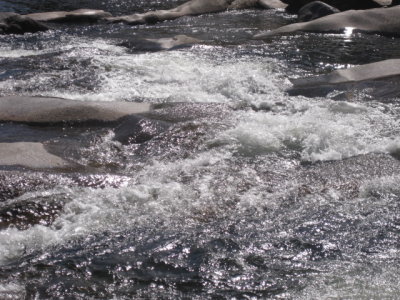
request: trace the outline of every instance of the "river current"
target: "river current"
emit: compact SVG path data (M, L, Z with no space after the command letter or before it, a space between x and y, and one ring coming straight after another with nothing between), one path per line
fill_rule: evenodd
M112 140L112 131L96 129L96 138L89 136L73 160L91 168L73 173L31 171L32 175L55 184L0 202L0 214L17 207L25 214L39 205L56 212L48 223L0 227L0 299L396 299L399 294L400 175L399 94L394 81L375 88L360 86L315 97L289 95L287 91L291 86L289 79L325 73L335 69L398 57L400 41L396 38L362 34L307 34L273 37L266 41L251 40L253 34L294 22L295 17L280 10L243 10L183 18L154 25L129 26L122 24L54 24L51 31L33 34L0 36L0 96L21 95L60 97L80 101L127 101L156 103L160 105L179 104L183 110L169 117L175 125L146 143L125 145ZM84 8L104 9L115 15L172 7L184 2L173 0L50 1L38 0L2 0L0 10L23 13ZM201 44L171 51L152 52L140 47L139 39L169 37L184 34L204 40ZM23 125L0 124L0 139L9 141L22 132L36 138L38 129ZM83 144L72 132L67 141ZM57 138L43 131L46 139L57 144Z

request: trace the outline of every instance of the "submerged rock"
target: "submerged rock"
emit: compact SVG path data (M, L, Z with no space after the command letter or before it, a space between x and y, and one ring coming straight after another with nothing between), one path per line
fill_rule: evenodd
M150 140L154 137L165 131L169 128L170 124L166 122L154 120L149 119L132 115L124 119L124 120L114 131L114 139L124 144L132 144L130 143L140 144L146 142Z
M350 34L354 31L358 31L391 35L398 35L400 31L400 6L396 6L389 8L380 8L364 10L352 10L338 13L307 22L291 24L280 28L256 35L254 39L263 39L273 35L303 32L330 32L337 33L345 31Z
M189 47L195 44L201 43L202 41L198 39L184 35L177 35L171 38L149 39L131 40L123 43L120 45L129 48L135 51L146 51L153 52L167 50L173 50L182 48Z
M302 7L299 11L298 16L298 20L301 22L305 22L320 18L322 17L340 12L340 10L325 3L320 1L314 1Z
M20 230L25 230L34 225L41 224L39 225L47 226L51 225L57 217L58 217L64 206L64 201L60 201L59 199L44 199L46 200L41 202L35 201L22 201L0 206L0 230L3 230L12 227L16 228Z
M57 156L50 153L45 149L44 145L40 143L22 142L16 143L0 143L0 166L19 166L28 168L39 169L62 168L67 168L73 165L62 158Z
M49 29L48 27L27 16L22 16L15 13L7 12L0 12L0 34L15 34L34 33L42 31L45 31Z
M68 11L58 11L50 12L36 13L25 15L28 17L36 21L45 22L95 22L102 19L113 16L111 14L102 10L84 9L78 9L80 10Z

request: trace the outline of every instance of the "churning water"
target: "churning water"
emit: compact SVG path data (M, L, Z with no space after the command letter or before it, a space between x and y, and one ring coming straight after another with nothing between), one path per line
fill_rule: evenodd
M400 42L392 38L359 34L354 36L309 34L272 38L267 42L251 41L251 35L262 30L275 28L292 21L292 17L281 11L246 10L178 19L151 26L130 26L118 24L78 25L55 25L51 32L0 37L0 95L35 95L61 97L81 101L133 101L157 103L180 103L182 111L169 116L170 128L144 144L124 145L113 140L113 131L96 129L95 139L90 132L69 133L68 141L83 145L73 159L90 169L74 173L5 171L0 180L2 184L39 186L0 202L0 299L7 299L395 299L399 293L400 175L399 100L396 93L371 92L368 88L332 92L324 97L289 96L285 91L291 86L288 78L328 72L333 69L395 57L400 51ZM88 7L105 9L115 14L170 7L185 1L22 1L0 1L2 11L30 12ZM146 38L169 37L183 33L202 39L205 43L185 49L152 53L125 47L131 41ZM55 137L24 125L1 124L1 140L12 139L16 133L57 142ZM6 221L14 214L31 221Z

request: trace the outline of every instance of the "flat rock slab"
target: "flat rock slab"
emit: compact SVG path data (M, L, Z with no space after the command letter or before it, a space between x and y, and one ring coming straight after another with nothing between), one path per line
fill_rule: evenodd
M169 10L160 10L147 12L145 13L106 18L109 22L123 22L132 25L157 23L168 20L173 20L184 16L205 14L222 12L229 9L267 8L282 8L287 6L278 0L191 0Z
M70 100L59 98L33 97L26 96L12 96L8 97L0 97L0 122L15 122L38 123L78 122L96 121L105 122L112 122L129 115L149 112L151 109L151 105L147 103L113 102L87 102Z
M60 157L54 155L48 152L45 148L43 144L39 143L21 142L16 143L0 143L0 165L5 166L20 166L28 168L37 169L64 168L71 167L71 164Z
M305 32L313 32L338 33L345 32L349 34L356 31L389 35L398 36L400 32L400 5L388 8L381 8L362 10L351 10L329 15L312 21L292 24L281 27L277 29L262 33L254 36L255 39L262 39L279 34L285 34Z
M84 9L78 9L80 10L68 11L61 11L47 12L24 15L36 21L45 22L91 22L96 21L113 16L111 14L102 10Z
M328 74L315 77L303 78L295 79L291 79L291 81L295 87L306 87L311 86L339 84L364 81L369 80L374 80L396 76L400 76L400 59L391 59L374 63L357 66L349 69L344 69L336 70Z
M325 75L304 78L290 79L293 84L292 88L288 90L289 95L293 96L302 95L308 97L322 97L326 96L333 91L345 91L336 95L334 99L341 100L348 100L353 97L360 98L369 98L381 101L398 97L400 90L399 86L400 74L400 59L391 59L370 64L362 65L347 69L337 70Z
M133 25L141 24L162 22L163 21L176 19L180 17L191 15L197 15L209 13L213 13L225 11L227 9L228 9L232 1L226 0L191 0L175 8L168 10L164 10L152 11L140 14L136 14L110 18L106 19L111 22L122 22Z

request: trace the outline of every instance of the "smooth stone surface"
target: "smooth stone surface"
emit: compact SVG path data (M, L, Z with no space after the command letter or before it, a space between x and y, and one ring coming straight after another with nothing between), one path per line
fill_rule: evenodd
M69 122L99 121L108 122L112 122L129 115L149 112L151 109L151 105L146 103L114 102L87 102L70 100L59 98L31 97L26 96L0 97L0 121L26 122L33 123L46 123Z
M78 9L80 10L68 11L70 12L64 11L60 11L37 13L25 15L34 20L44 22L88 22L97 21L112 16L111 14L102 10L84 9Z
M66 168L72 165L60 157L54 155L50 153L45 149L44 145L40 143L19 142L17 143L0 143L0 165L5 166L19 166L36 169L61 168Z
M224 11L228 9L236 9L257 8L261 7L268 8L281 8L286 6L277 0L191 0L175 8L167 10L152 11L140 14L136 14L117 17L111 17L106 19L110 22L122 22L133 25L162 22L163 21L176 19L180 17L191 15L198 15L210 13L215 13Z
M322 17L340 12L340 10L325 3L320 1L315 1L306 5L299 10L298 16L298 20L301 22L306 22L317 19Z
M49 30L49 28L46 26L26 16L22 16L14 13L6 12L0 13L0 34L17 34L32 33Z
M169 10L165 10L151 11L146 13L129 15L125 16L108 18L107 20L113 22L122 22L127 23L133 25L137 24L154 23L163 21L168 20L172 20L183 16L190 15L197 15L201 14L210 13L220 12L226 10L230 5L232 1L226 0L191 0L175 8Z
M392 59L364 65L357 66L349 69L344 69L336 70L328 74L315 77L306 78L292 79L291 80L295 88L302 87L302 88L310 86L333 84L340 84L353 82L357 82L369 80L374 80L396 76L400 76L400 59Z
M294 33L301 32L331 32L336 33L345 31L348 35L354 31L358 31L391 35L399 35L400 31L400 6L395 6L390 8L381 8L365 10L352 10L326 16L312 21L292 24L278 28L278 29L258 34L253 37L256 39L263 39L273 35Z
M259 0L258 2L260 6L266 9L282 9L287 7L287 4L286 4L279 0Z
M202 41L198 39L184 35L178 35L171 38L149 39L133 40L122 43L121 46L122 46L138 51L151 51L153 52L158 51L169 50L173 50L181 48L189 47L195 44L201 43Z

